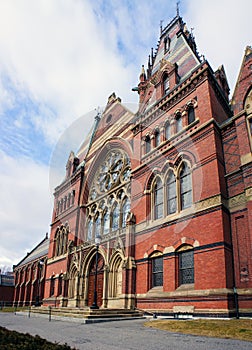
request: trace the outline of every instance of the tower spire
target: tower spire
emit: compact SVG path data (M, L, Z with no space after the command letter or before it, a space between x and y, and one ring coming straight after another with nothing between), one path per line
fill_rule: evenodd
M179 7L180 1L177 1L176 6L177 13L177 17L179 17Z

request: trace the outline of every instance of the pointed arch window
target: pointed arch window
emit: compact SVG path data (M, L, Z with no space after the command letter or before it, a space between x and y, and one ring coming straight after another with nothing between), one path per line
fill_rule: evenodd
M158 147L160 145L161 139L160 132L158 128L155 132L155 147Z
M87 230L87 238L88 240L92 240L93 236L93 221L91 217L90 217L88 221Z
M154 184L154 219L158 219L163 217L163 187L161 179L158 177L157 177Z
M58 280L58 295L62 295L63 287L62 289L63 281L63 274L60 274Z
M178 114L177 112L176 119L176 132L177 132L181 131L183 126L182 125L182 116L180 112Z
M55 250L54 252L55 256L58 256L66 253L67 249L68 236L69 230L68 226L63 226L60 228L58 228L55 237Z
M105 235L109 233L110 229L110 214L108 209L106 208L103 215L103 234Z
M188 114L188 125L189 125L195 121L195 111L192 105L190 105L187 112Z
M51 277L50 282L50 296L53 296L55 292L55 278L53 277Z
M170 87L169 77L167 73L165 73L163 77L163 93L164 97L169 91Z
M61 253L64 254L66 253L67 247L67 231L65 227L62 230L62 234L61 232L62 238Z
M166 186L167 193L167 213L168 215L176 212L177 210L177 196L176 179L175 174L172 172L174 171L170 171L168 175Z
M97 237L101 235L101 219L100 215L98 215L95 221L95 237Z
M116 202L112 211L112 219L111 226L113 231L114 231L118 230L119 226L120 212L119 206Z
M123 203L122 210L122 228L125 228L126 226L126 224L127 216L130 211L130 202L128 198L126 198Z
M146 154L150 152L151 150L151 140L149 135L148 134L145 138L145 152Z
M252 118L251 116L248 120L249 135L251 139L252 136Z
M171 126L169 122L168 121L165 125L165 139L168 140L170 139L171 135Z
M182 168L180 174L180 196L181 210L182 210L191 206L192 204L192 188L191 171L187 163L183 163Z

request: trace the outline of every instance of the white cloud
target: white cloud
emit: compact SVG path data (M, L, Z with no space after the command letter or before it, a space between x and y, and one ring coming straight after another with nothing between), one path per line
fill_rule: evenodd
M0 220L1 224L0 239L0 266L16 264L24 256L26 251L32 249L44 236L45 232L49 230L53 201L49 191L48 170L47 166L38 165L29 158L15 159L6 155L0 151L0 191L1 195L0 208Z
M252 45L251 32L251 20L252 4L251 0L243 0L239 2L232 0L215 0L209 1L205 0L199 1L188 1L188 8L184 19L189 23L188 28L194 28L194 33L200 53L205 55L211 66L215 70L223 63L230 84L230 88L233 90L238 74L246 45Z

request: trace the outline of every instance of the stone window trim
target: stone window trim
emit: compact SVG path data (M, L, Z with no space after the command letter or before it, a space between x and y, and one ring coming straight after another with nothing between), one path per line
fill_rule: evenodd
M55 283L56 279L54 275L52 277L51 275L50 282L50 289L49 293L50 297L54 296L55 294Z
M67 253L67 248L69 232L70 232L69 227L70 226L66 223L65 225L62 225L56 229L56 232L54 238L54 256L59 256L63 255Z
M157 215L157 207L162 205L162 209L159 210L159 213L163 212L162 218L177 214L193 205L193 197L192 174L192 167L190 163L185 159L180 161L179 166L175 167L169 166L165 173L163 177L160 173L155 172L151 181L150 189L151 197L150 195L151 220L153 221L161 219L160 215ZM157 204L156 197L156 188L157 178L162 185L162 191L163 197L161 201L160 197ZM172 173L174 177L174 182L169 181L169 177ZM172 204L173 208L172 211L168 206ZM169 190L171 193L171 198L169 198ZM171 203L171 200L175 201L175 203ZM172 188L168 187L172 184ZM145 193L149 192L147 190Z
M164 54L168 53L170 49L171 39L169 36L166 36L164 39Z
M61 198L57 200L56 209L56 217L70 208L74 205L75 191L76 190L72 190L72 191L65 195Z
M85 235L87 241L93 242L95 238L98 234L105 239L110 235L116 235L117 231L121 232L126 228L127 215L130 211L130 197L131 164L128 156L124 150L115 148L108 149L108 150L100 165L96 169L93 180L90 187L87 203L85 206L86 210L86 231ZM124 205L127 200L127 204L126 208ZM124 213L124 209L129 212Z
M170 89L170 79L169 75L167 71L165 71L162 77L162 96L166 96L169 93Z
M163 198L164 200L163 189L164 185L161 177L158 173L154 178L152 184L152 201L151 206L153 210L152 211L152 219L155 220L159 219L159 218L163 217L164 214L163 209Z
M130 212L130 198L125 194L121 200L113 200L110 206L106 205L104 209L97 209L97 211L89 213L87 212L88 216L87 217L87 223L86 227L87 237L86 237L88 241L93 241L98 234L103 238L106 238L108 234L112 234L125 229L126 228L128 215ZM99 222L100 229L97 233L97 219L100 218L100 224ZM115 218L115 209L117 214Z
M176 266L177 284L177 288L186 287L186 286L193 287L194 285L195 278L194 267L195 269L194 262L194 247L190 245L186 244L184 244L178 248L175 253L176 261Z
M153 288L159 287L163 287L163 254L160 250L156 250L150 254L148 258L149 274L149 282L148 289L150 290Z

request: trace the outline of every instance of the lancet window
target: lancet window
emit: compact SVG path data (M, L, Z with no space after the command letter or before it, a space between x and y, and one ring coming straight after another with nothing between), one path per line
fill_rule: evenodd
M192 206L192 178L191 169L187 162L182 162L178 168L176 172L171 167L168 171L164 176L164 184L161 175L156 176L153 181L152 186L152 208L153 213L152 218L155 220L159 219L167 215L173 214L181 211Z

